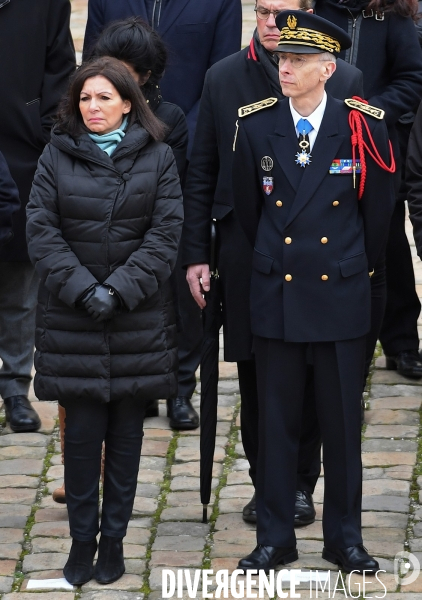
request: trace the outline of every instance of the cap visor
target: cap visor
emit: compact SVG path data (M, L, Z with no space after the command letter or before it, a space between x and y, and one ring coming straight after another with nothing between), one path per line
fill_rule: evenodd
M321 53L326 52L319 48L297 44L291 45L293 44L279 44L273 52L285 52L303 54L314 54Z

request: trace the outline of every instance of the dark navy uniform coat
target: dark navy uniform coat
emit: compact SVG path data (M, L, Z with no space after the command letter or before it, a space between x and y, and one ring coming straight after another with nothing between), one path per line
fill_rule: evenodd
M333 159L352 159L351 132L348 120L350 110L344 103L328 96L326 109L312 152L311 164L304 168L295 164L295 155L298 150L298 140L287 99L273 106L240 119L233 166L233 182L236 213L254 249L251 288L251 321L253 334L267 338L283 339L290 342L320 342L352 339L367 334L370 326L370 281L369 277L386 237L394 204L393 177L367 157L367 175L364 197L358 202L358 190L353 188L352 175L333 175L328 172ZM377 147L385 161L389 162L387 130L383 121L366 116ZM263 176L273 176L274 188L270 196L263 192ZM271 172L263 171L260 160L266 156L271 157L275 163Z

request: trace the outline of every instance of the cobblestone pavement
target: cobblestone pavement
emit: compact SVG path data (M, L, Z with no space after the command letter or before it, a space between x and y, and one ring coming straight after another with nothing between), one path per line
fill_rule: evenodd
M162 599L161 574L163 568L192 570L198 567L234 570L238 559L250 551L256 542L254 528L244 523L240 511L253 494L239 432L239 391L235 364L220 363L218 423L213 476L213 510L209 526L201 523L202 509L199 496L199 431L175 433L169 427L164 402L160 402L160 417L147 419L134 510L125 542L126 574L116 583L104 587L91 581L81 589L31 592L27 590L28 581L60 578L70 545L66 508L52 502L51 491L62 483L63 474L57 428L57 404L38 402L31 396L42 419L42 427L38 433L13 434L4 424L0 435L0 600L158 600ZM385 359L381 356L377 359L372 373L362 444L364 469L363 534L366 546L379 560L385 572L378 579L367 577L366 596L383 597L385 585L388 600L420 600L422 591L422 574L410 585L398 585L394 576L393 559L399 551L410 550L422 563L422 457L418 447L421 431L422 382L408 380L384 368ZM341 582L332 565L322 560L322 530L321 526L323 475L314 494L318 517L314 524L297 530L300 559L291 568L331 570L331 580ZM83 35L86 0L73 0L75 37L78 49ZM319 598L357 597L362 576L354 576L342 591L319 593ZM418 293L422 297L422 263L414 256ZM253 19L245 19L245 39L253 29ZM309 584L302 584L301 598L310 598ZM248 12L248 17L254 2L244 2ZM199 397L195 394L194 404L198 409Z

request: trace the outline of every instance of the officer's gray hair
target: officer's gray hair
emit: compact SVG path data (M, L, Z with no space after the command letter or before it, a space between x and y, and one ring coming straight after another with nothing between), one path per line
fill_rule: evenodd
M328 52L324 52L319 55L320 56L319 60L324 61L330 61L336 63L336 58L333 53Z

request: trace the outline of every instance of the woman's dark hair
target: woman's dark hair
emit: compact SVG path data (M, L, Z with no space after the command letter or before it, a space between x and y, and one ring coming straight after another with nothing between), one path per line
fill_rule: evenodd
M164 43L158 34L146 23L139 17L131 17L110 24L101 34L92 51L92 56L98 57L103 56L111 56L117 59L130 64L139 75L144 75L151 71L149 79L143 87L143 92L146 98L155 90L164 72L167 59L167 52Z
M368 10L391 12L393 12L405 17L411 17L417 19L418 8L418 4L417 0L371 0L368 5Z
M57 119L59 131L65 131L75 138L88 131L83 121L79 107L81 91L86 80L91 77L102 76L109 80L117 90L121 98L131 102L131 110L129 114L129 127L137 121L151 136L156 141L164 139L165 127L160 120L156 118L148 106L138 86L126 67L117 59L111 57L93 58L81 66L71 78L67 92L63 98L59 107Z

